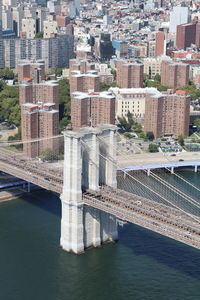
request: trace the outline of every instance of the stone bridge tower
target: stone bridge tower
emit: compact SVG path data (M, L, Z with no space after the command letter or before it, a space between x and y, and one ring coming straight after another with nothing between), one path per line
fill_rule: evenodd
M77 131L68 131L64 132L65 155L64 158L64 174L63 191L61 197L62 205L61 238L60 242L63 249L67 251L71 251L75 253L82 253L86 247L97 247L107 241L113 241L118 239L118 235L116 217L88 206L84 205L82 197L82 190L87 189L98 191L100 185L108 185L114 187L117 185L116 176L116 161L116 134L115 136L116 127L111 125L102 125L95 128L87 127Z

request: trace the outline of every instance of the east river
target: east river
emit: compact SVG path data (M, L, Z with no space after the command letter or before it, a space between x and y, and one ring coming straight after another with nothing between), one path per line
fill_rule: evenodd
M44 191L39 191L16 200L0 204L0 300L135 300L200 300L200 251L160 235L131 224L119 228L119 242L115 244L109 244L97 249L91 249L78 256L63 251L59 246L60 228L60 200L52 194ZM183 176L200 187L200 173L186 172L180 172Z

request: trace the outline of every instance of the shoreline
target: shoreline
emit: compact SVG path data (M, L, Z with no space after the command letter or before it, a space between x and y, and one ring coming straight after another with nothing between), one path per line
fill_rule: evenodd
M3 203L7 202L8 201L14 200L26 194L29 194L33 192L42 189L38 187L32 187L32 191L30 192L21 190L18 188L13 188L9 190L6 190L0 191L0 204Z

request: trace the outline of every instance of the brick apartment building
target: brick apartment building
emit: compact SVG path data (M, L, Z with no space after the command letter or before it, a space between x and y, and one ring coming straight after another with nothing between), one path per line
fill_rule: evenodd
M97 92L99 91L100 82L100 78L97 74L97 71L93 70L89 71L86 72L88 73L82 74L79 72L81 71L71 71L70 80L70 94L77 91L82 92L86 92L90 91Z
M35 104L31 103L26 103L21 105L21 115L22 137L22 141L25 141L39 138L55 136L59 134L59 111L55 109L55 105L50 103L46 103L45 105L39 106ZM24 145L23 151L26 156L34 158L38 156L46 149L50 149L54 152L58 154L59 146L58 142L54 139L46 139L48 140L34 142L25 144Z
M194 20L190 23L179 25L177 26L176 35L176 45L177 49L183 49L185 50L186 48L191 46L191 44L195 44L198 47L200 47L200 23L196 20Z
M18 82L21 83L22 83L23 79L26 78L32 78L34 81L34 83L38 83L45 80L45 65L43 61L30 62L28 61L26 62L25 62L18 64Z
M18 68L19 72L19 79L21 83L19 86L19 97L21 108L21 119L22 137L22 141L38 138L52 137L59 134L59 106L58 83L54 81L43 81L44 75L44 70L43 65L31 63L27 64L20 64ZM53 152L57 152L59 148L58 142L54 139L47 139L43 141L25 144L23 150L24 154L29 157L35 157L40 155L45 149L50 148Z
M179 88L184 86L188 84L189 82L189 65L181 63L177 63L168 61L167 60L163 60L161 66L161 84L165 86L171 87L175 87Z
M90 60L84 59L70 59L69 64L69 66L70 72L75 70L80 71L81 74L83 74L91 70L95 70L95 63L91 62Z
M73 130L76 130L82 127L91 126L95 127L99 124L115 124L115 97L111 93L107 92L94 93L88 93L76 92L72 94L71 105L71 121Z
M143 86L143 79L144 67L142 63L133 62L131 63L125 60L120 60L116 62L117 76L117 85L121 88L139 88Z
M165 36L164 32L157 32L155 38L155 54L156 58L158 56L165 55L166 49Z
M57 110L59 106L58 83L54 81L46 81L39 83L35 84L31 81L27 82L28 81L23 81L23 82L19 87L19 94L20 104L29 103L37 104L40 103L55 103L56 107Z
M151 95L147 95L145 105L145 111L144 130L145 132L150 131L154 132L155 139L166 135L169 136L177 136L182 135L183 137L187 137L189 132L189 126L190 104L190 96L187 96L185 92L181 91L177 91L176 94Z

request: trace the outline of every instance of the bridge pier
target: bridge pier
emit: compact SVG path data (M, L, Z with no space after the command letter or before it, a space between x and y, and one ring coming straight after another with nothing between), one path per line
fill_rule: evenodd
M64 173L63 192L61 196L62 206L61 232L61 236L60 243L62 248L67 251L71 251L75 253L80 253L84 251L83 234L83 206L81 184L82 163L81 152L80 136L75 137L71 134L69 134L63 138L65 138L65 149L64 153L65 157L64 166Z
M116 150L112 150L115 146L115 127L106 125L96 128L82 128L79 132L69 131L64 133L65 150L63 191L61 196L62 206L61 233L60 243L62 248L67 251L76 253L76 254L84 252L84 249L90 247L99 247L103 242L118 240L118 234L116 217L88 206L84 205L82 198L82 191L87 189L98 192L100 183L108 186L116 187L116 165L110 164L110 161L106 159L107 155L115 160ZM100 145L101 141L100 137L105 140L107 147ZM105 160L102 160L103 155Z
M198 166L196 165L195 165L194 170L195 174L198 170Z

